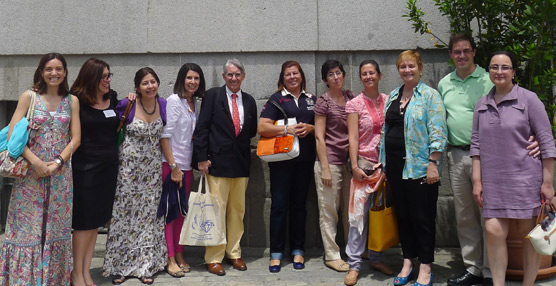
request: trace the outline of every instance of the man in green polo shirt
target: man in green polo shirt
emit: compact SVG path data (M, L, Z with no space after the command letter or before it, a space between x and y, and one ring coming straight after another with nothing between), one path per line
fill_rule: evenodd
M492 277L488 265L483 236L483 221L480 209L473 199L472 170L472 165L469 153L474 109L478 99L487 94L493 86L487 71L474 63L476 48L473 37L463 34L455 34L450 38L449 47L450 55L457 69L444 77L438 84L438 90L441 94L447 112L448 141L447 156L449 177L454 200L458 237L462 251L462 256L466 271L459 276L448 279L448 285L452 286L479 285L492 285ZM528 140L533 143L526 148L530 150L529 155L537 158L540 154L538 143L533 136Z
M438 89L443 99L447 114L448 140L449 145L447 151L449 177L454 199L458 237L462 251L462 256L466 270L462 275L448 279L448 285L492 285L492 280L484 247L482 220L481 211L473 199L472 166L469 154L474 110L477 100L487 94L493 86L487 71L474 63L476 48L473 38L467 35L457 34L450 37L449 48L450 55L457 69L447 75L439 82Z

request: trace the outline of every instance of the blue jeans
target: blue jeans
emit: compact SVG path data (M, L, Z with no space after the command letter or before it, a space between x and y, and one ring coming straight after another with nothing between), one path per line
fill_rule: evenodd
M289 242L292 255L303 255L304 251L305 237L306 213L306 201L308 190L310 183L313 178L313 161L307 162L296 162L294 158L293 160L274 162L269 162L270 174L271 210L270 217L270 250L272 259L281 259L285 250L286 244L286 228L288 224L288 214L289 216Z

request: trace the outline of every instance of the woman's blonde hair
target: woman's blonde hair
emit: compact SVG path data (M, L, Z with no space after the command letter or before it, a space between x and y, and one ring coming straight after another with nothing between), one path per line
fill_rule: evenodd
M416 62L420 71L421 70L423 69L423 63L420 55L418 51L412 50L407 50L400 53L400 54L396 63L396 66L398 69L402 62L408 60L412 60Z

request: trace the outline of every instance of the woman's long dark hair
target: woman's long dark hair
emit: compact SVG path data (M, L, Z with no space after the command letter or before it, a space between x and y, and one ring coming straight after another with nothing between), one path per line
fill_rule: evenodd
M140 69L136 72L134 79L134 83L136 91L138 97L142 96L141 95L139 91L139 87L142 80L145 76L149 74L153 75L153 76L157 82L159 87L160 87L160 82L159 78L153 69L149 67L145 67ZM157 92L157 97L159 96Z
M178 73L176 81L174 85L173 92L183 99L183 95L185 92L185 79L187 74L190 70L198 73L200 78L199 89L192 95L195 97L202 98L204 94L206 87L205 79L204 74L200 66L194 63L185 63L180 69Z
M68 73L67 68L67 64L65 58L61 54L57 53L48 53L42 57L36 70L34 74L33 83L32 88L38 92L39 94L43 94L47 92L47 85L43 77L43 72L45 67L48 62L54 59L60 60L63 66L65 72L65 76L62 83L58 86L58 95L65 96L69 94L69 88L67 79Z
M101 60L94 58L90 58L84 63L79 72L79 73L70 90L70 92L78 97L81 103L88 105L94 105L96 102L96 94L105 68L110 69L109 65L105 62Z

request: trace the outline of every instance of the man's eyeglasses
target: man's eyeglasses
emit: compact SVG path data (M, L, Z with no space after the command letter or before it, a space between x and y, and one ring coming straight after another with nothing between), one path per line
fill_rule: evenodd
M227 73L225 74L228 78L233 79L234 77L237 78L238 78L243 74L239 73Z
M462 50L452 50L451 53L455 55L468 54L469 54L474 50L469 49L466 49Z

